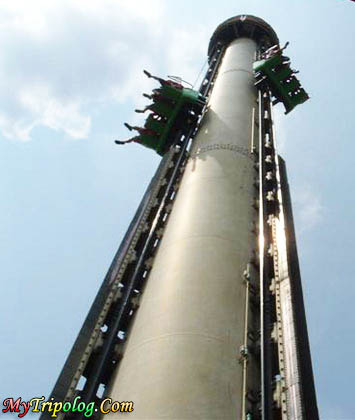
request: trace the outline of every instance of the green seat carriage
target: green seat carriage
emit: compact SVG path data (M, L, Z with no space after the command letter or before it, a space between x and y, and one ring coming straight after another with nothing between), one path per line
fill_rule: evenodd
M154 101L143 110L136 110L136 112L141 112L150 111L143 127L133 127L126 123L125 125L131 130L133 129L138 131L138 135L126 141L116 141L119 145L129 142L135 142L154 150L161 156L165 154L174 142L177 134L182 128L186 129L193 124L195 124L201 114L206 102L206 98L197 91L190 88L185 87L180 83L173 80L166 80L153 76L149 72L143 71L146 75L159 81L161 85L159 89L154 89L151 95L143 94Z
M278 52L271 56L255 62L253 65L254 72L256 79L255 85L262 88L269 88L275 99L273 103L282 102L285 107L285 114L287 114L291 111L298 105L303 103L309 99L309 97L305 90L301 86L299 80L295 77L295 73L290 67L289 59Z

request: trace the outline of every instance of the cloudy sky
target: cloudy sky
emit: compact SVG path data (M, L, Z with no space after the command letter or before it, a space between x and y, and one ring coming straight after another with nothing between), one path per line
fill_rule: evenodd
M132 110L142 104L141 92L150 91L151 85L141 71L146 68L161 75L179 75L193 83L206 62L206 52L210 35L219 23L236 14L249 13L262 17L274 27L282 42L290 41L288 53L312 99L287 116L277 111L277 131L280 150L287 163L294 205L297 234L317 392L322 420L354 420L354 307L355 293L354 270L354 164L355 140L353 94L355 4L347 0L238 0L201 1L140 0L65 0L39 1L1 0L0 5L0 193L0 268L2 296L0 314L0 397L30 397L49 394L130 220L159 161L153 152L135 145L118 148L112 140L128 136L123 121L141 121Z

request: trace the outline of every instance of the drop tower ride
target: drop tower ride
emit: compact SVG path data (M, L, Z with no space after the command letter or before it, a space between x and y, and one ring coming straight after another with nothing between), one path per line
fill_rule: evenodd
M122 416L133 419L167 419L318 420L318 415L290 196L284 160L276 152L272 104L283 102L288 113L291 109L287 103L305 92L288 74L278 85L273 78L289 66L281 59L278 36L265 21L250 15L235 16L219 25L213 34L208 49L209 67L198 93L206 102L200 116L185 124L180 118L178 128L171 136L169 145L120 246L50 397L60 401L71 401L79 395L83 401L98 403L108 396L114 401L134 401L134 411L128 414L115 413L107 414L108 419ZM83 413L60 413L59 419L85 418ZM282 90L293 86L293 90L283 96ZM43 414L42 419L49 419L51 414ZM279 55L271 55L274 47ZM281 62L272 64L269 58Z

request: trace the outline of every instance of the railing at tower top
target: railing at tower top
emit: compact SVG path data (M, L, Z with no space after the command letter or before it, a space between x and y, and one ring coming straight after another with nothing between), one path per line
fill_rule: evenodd
M139 300L147 280L154 256L159 245L167 219L171 209L186 162L188 149L198 127L198 123L187 132L182 129L177 135L173 146L164 156L144 195L140 205L115 256L62 370L50 396L54 401L69 402L78 396L86 403L93 401L97 403L102 399L113 375L119 364L123 354L125 345L135 313L139 306ZM214 54L210 59L210 65L198 92L205 96L209 96L224 50L222 46L215 50ZM58 419L84 419L84 413L62 413L58 414ZM44 411L40 420L50 420L51 414ZM93 417L100 417L96 411Z

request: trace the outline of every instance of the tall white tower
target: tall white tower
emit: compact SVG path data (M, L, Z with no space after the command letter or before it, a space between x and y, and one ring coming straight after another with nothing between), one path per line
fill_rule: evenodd
M298 419L318 420L318 416L299 271L290 199L284 161L276 153L271 96L267 88L256 89L252 65L263 51L279 42L272 28L260 18L242 15L232 18L218 26L211 39L208 52L210 66L200 90L208 99L204 114L197 128L183 135L180 143L165 155L105 279L52 394L55 398L69 401L79 394L86 401L95 400L98 404L106 397L116 401L134 401L134 411L125 416L134 419L244 419ZM108 418L120 417L122 413L109 413ZM79 412L74 418L84 417Z

